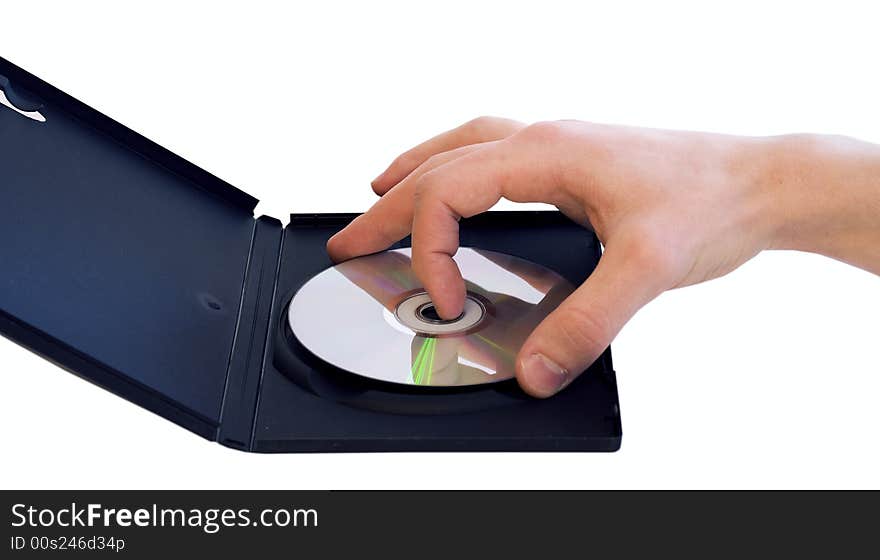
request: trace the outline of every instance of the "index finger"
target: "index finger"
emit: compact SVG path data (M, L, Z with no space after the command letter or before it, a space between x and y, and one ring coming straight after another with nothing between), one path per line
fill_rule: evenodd
M464 308L465 286L460 272L453 258L459 246L459 218L472 216L489 209L503 197L516 202L545 202L558 205L560 195L557 188L556 174L553 169L553 155L548 146L525 142L516 135L490 147L464 156L422 175L417 186L412 235L412 255L413 269L429 293L440 316L446 319L456 318Z

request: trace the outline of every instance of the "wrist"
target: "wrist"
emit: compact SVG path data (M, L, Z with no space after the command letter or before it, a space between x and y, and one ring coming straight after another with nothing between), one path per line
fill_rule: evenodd
M761 139L764 153L759 189L767 198L768 248L798 250L821 254L869 269L877 267L880 250L880 147L846 137L800 134Z

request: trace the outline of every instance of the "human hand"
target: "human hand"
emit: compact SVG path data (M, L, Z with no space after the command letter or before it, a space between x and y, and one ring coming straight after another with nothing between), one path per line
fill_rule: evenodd
M875 147L846 139L805 136L759 138L610 126L574 121L546 122L528 126L504 119L480 118L443 134L403 154L372 184L381 200L328 242L328 251L335 261L380 251L412 232L412 264L442 317L453 318L461 312L465 294L464 282L452 258L458 248L458 220L490 209L501 197L518 202L546 202L554 205L573 220L594 230L606 249L593 275L535 329L517 356L517 377L522 387L533 396L545 397L557 393L599 356L633 314L663 291L708 280L729 273L765 248L791 248L816 251L867 267L880 266L876 240L877 204L873 213L839 193L829 194L820 179L840 183L870 175L851 164L875 154ZM824 225L835 219L839 232L829 240ZM868 158L874 172L879 159Z

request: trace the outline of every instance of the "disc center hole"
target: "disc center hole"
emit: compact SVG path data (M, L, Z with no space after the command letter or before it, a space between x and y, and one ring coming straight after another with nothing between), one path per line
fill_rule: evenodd
M416 312L419 319L432 324L448 324L453 323L461 319L464 314L463 312L456 318L448 320L440 317L435 307L432 303L426 303L419 307Z

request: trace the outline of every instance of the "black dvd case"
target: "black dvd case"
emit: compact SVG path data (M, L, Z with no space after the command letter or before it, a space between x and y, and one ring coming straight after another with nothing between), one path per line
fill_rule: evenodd
M278 219L252 216L257 200L0 58L0 90L19 111L40 113L43 123L0 105L0 333L64 368L199 435L237 449L258 452L401 451L615 451L621 444L621 427L616 382L609 348L593 366L556 397L542 401L525 396L513 380L470 389L410 388L367 380L332 368L309 354L290 334L283 317L294 292L312 276L331 264L325 252L325 241L355 216L344 214L294 214L285 228ZM491 212L461 222L461 244L507 253L547 266L578 285L593 271L602 251L594 235L555 212Z

